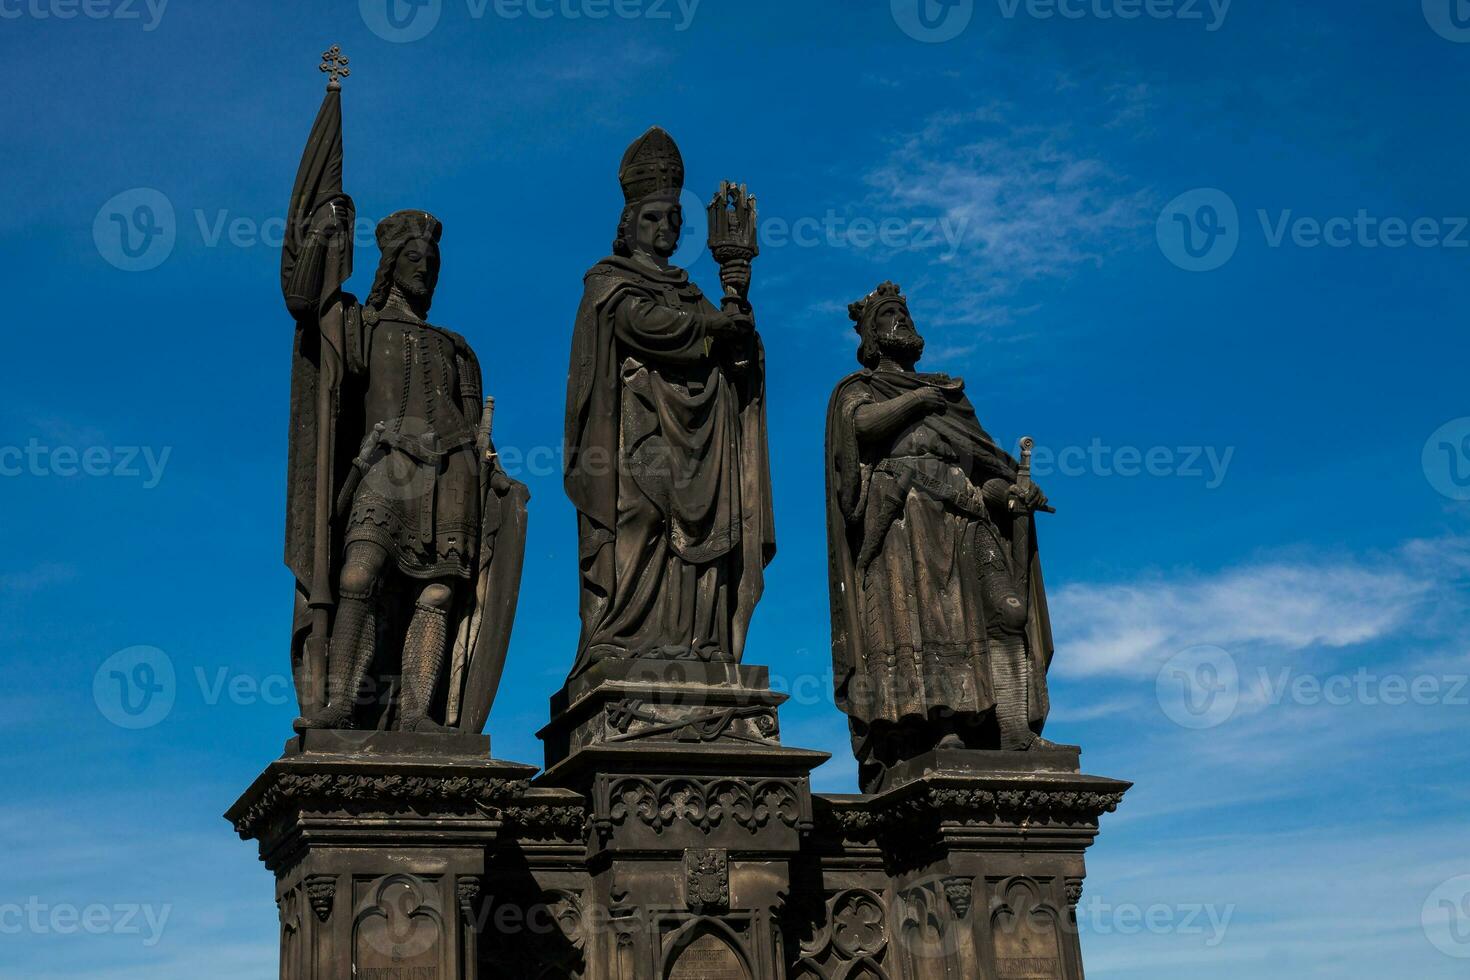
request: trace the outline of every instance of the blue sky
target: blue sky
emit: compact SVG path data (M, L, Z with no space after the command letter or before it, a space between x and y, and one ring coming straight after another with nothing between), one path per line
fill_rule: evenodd
M1465 583L1470 574L1470 407L1465 386L1470 142L1462 118L1470 33L1451 1L1333 3L987 0L866 2L434 2L389 22L383 0L293 2L0 0L5 80L0 208L9 312L0 419L0 644L6 797L0 808L0 976L8 978L260 978L276 970L270 876L218 816L279 749L295 711L284 695L291 582L280 560L290 323L280 303L274 233L321 90L318 54L333 41L346 48L347 186L365 220L412 205L446 221L436 318L476 344L497 402L497 435L535 494L521 611L490 731L499 757L538 762L535 732L573 657L576 634L575 521L560 488L558 456L568 341L583 270L608 250L620 208L615 166L628 141L656 122L680 140L695 196L732 177L759 193L766 237L752 293L767 348L779 552L747 651L798 694L784 711L786 742L834 752L817 788L854 788L843 720L830 702L820 439L827 394L855 364L845 305L888 277L904 284L936 368L963 375L983 422L1007 444L1029 432L1049 455L1037 476L1059 510L1039 527L1058 638L1050 737L1083 745L1087 770L1137 782L1092 852L1080 916L1091 978L1463 977L1470 962L1470 804ZM143 645L174 669L168 711L132 719L109 692L110 658ZM691 273L712 290L717 270L695 244ZM362 248L356 286L365 292L376 252ZM94 907L92 930L51 914Z

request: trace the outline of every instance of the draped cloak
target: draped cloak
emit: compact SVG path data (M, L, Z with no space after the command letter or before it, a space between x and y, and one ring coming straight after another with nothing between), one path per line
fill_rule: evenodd
M574 675L601 657L689 657L738 661L775 545L766 425L763 354L757 336L738 346L711 338L705 327L718 312L680 268L661 270L633 258L612 255L588 271L573 333L565 429L565 490L578 513L582 632Z
M965 586L943 594L950 601L958 594L975 606L965 610L925 608L927 582L938 563L975 557L974 536L979 524L919 485L951 473L964 495L966 483L975 495L988 479L1016 480L1017 463L982 429L961 382L946 375L864 370L847 377L834 389L827 416L827 505L833 662L837 704L850 717L860 760L872 757L872 748L864 744L874 723L894 725L911 715L937 710L986 711L994 706L987 662L974 663L985 655L983 588ZM1030 538L1028 564L1029 602L1024 630L1030 667L1028 721L1039 735L1049 707L1045 677L1054 651L1034 532ZM881 403L922 388L936 389L946 397L947 411L917 418L881 444L865 444L857 438L855 415L863 405ZM881 680L905 669L905 662L942 663L949 677L919 677L902 697ZM968 651L924 649L925 633L931 631L944 637L933 646L956 646L955 635L971 639ZM945 447L937 456L889 457L927 444ZM902 579L875 589L864 578L869 571ZM1009 522L997 523L1001 546L1011 551ZM907 607L898 611L864 607L869 602L891 602ZM978 568L954 571L956 577L978 576Z

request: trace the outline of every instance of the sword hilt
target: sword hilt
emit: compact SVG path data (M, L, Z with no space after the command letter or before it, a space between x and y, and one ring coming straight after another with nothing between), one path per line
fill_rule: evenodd
M1017 472L1016 486L1024 491L1028 489L1034 484L1031 478L1032 458L1035 443L1033 438L1029 436L1023 436L1019 441L1020 460ZM1047 513L1055 513L1055 509L1048 505L1044 504L1035 509Z

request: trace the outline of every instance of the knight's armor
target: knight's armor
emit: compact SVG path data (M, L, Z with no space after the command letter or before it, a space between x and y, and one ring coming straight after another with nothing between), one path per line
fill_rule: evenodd
M347 522L346 544L365 539L381 545L404 574L421 579L470 576L479 534L479 463L476 453L476 434L465 413L481 401L479 370L473 354L460 336L392 310L376 311L355 306L348 313L347 358L349 373L360 381L365 428L381 423L380 446L353 498Z

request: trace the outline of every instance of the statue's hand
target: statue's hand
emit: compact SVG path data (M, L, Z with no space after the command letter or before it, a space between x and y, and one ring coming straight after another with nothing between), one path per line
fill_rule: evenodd
M755 330L753 315L733 308L721 312L718 316L712 317L709 324L709 330L717 339L740 339L750 336Z
M320 208L313 214L309 229L310 234L325 237L334 237L351 231L351 213L335 199Z
M943 393L934 388L926 387L918 390L914 393L915 401L925 414L942 414L947 410L948 402Z
M1007 507L1011 513L1018 516L1031 514L1039 510L1045 510L1049 509L1047 498L1038 486L1033 483L1025 488L1013 484L1007 488Z
M747 295L751 282L751 264L748 260L738 259L720 265L720 275L722 287L728 292L733 290L735 294L743 298Z

